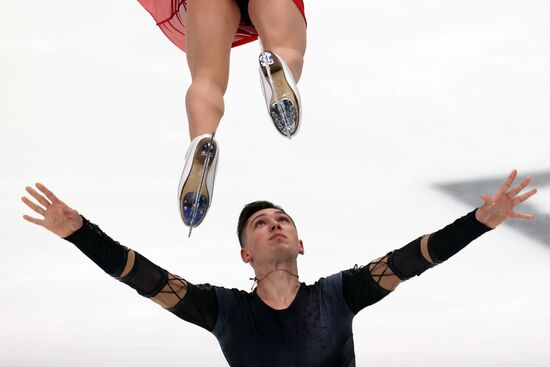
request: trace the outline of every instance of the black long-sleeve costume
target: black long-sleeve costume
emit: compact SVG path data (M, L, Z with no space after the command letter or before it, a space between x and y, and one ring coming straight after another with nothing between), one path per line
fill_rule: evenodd
M202 284L195 285L176 277L186 288L185 295L170 311L179 317L206 329L216 336L230 366L355 366L352 327L353 318L360 310L382 299L390 292L380 286L371 273L369 266L357 267L320 279L312 285L301 284L296 297L286 310L274 310L263 302L256 293ZM128 258L128 249L109 237L97 226L84 218L84 225L66 239L74 244L106 272L132 287L145 297L155 297L174 277L136 252L135 261L131 271L125 277L120 278ZM408 279L449 258L490 228L477 221L474 211L429 236L428 248L432 264L421 255L421 237L387 255L387 267L401 279Z

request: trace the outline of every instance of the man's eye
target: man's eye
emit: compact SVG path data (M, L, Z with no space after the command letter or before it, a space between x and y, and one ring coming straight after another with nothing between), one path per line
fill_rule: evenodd
M256 227L262 225L266 223L262 220L258 220L260 221L257 221L255 225Z
M279 220L280 221L288 222L288 218L284 217L280 217Z

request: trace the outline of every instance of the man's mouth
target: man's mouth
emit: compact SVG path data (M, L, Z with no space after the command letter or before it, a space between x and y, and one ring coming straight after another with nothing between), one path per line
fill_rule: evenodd
M270 240L280 237L286 238L286 236L281 233L277 233L273 235L269 238Z

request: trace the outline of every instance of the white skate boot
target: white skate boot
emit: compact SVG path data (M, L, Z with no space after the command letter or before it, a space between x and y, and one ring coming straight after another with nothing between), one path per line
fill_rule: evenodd
M259 55L260 74L261 83L269 114L277 130L284 136L290 138L298 132L300 125L301 117L300 98L298 90L290 69L282 59L272 52L265 50Z
M178 190L179 209L181 217L185 225L189 226L189 237L193 228L201 224L209 208L212 201L215 176L218 159L218 148L217 144L214 140L214 133L210 134L204 134L193 139L186 154L186 163L180 179Z

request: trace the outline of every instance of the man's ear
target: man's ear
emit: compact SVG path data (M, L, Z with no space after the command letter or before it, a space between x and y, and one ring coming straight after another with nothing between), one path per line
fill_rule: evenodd
M249 263L251 261L252 257L243 247L240 251L241 257L244 263Z
M299 240L299 254L304 255L304 248L303 241L301 240Z

